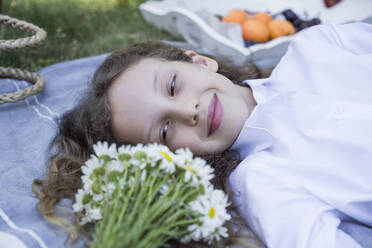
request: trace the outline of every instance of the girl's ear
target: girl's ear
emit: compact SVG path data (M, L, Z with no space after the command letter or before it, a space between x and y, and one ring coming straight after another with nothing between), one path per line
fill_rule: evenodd
M206 69L210 70L214 72L217 72L218 68L218 64L216 60L213 59L206 56L203 56L199 54L192 50L186 50L185 53L187 55L192 59L192 62L206 68Z

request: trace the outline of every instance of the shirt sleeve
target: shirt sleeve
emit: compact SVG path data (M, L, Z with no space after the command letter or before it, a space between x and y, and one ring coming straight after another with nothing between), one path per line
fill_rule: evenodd
M360 55L365 54L372 54L372 25L365 23L349 23L347 24L336 24L318 25L307 29L298 34L298 35L293 41L296 42L303 40L314 43L327 43L334 46L344 49L354 54Z
M321 247L334 248L342 247L345 248L361 248L361 246L351 237L339 228L341 221L336 210L310 194L300 186L291 183L287 178L277 175L276 172L263 172L259 169L247 170L242 169L234 172L230 178L230 180L233 192L239 192L239 197L233 199L241 215L269 248L286 248L290 247L303 248L317 248Z
M370 97L372 86L370 79L372 75L371 65L372 61L372 25L364 23L349 23L351 24L333 25L335 24L323 25L318 25L303 31L296 35L290 44L286 53L273 71L268 81L274 92L302 91L328 97L339 100L363 102L367 102Z

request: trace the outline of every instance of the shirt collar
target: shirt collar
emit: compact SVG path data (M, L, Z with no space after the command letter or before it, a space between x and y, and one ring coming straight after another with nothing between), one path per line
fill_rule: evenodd
M266 100L266 97L264 87L264 82L268 79L255 79L253 80L248 80L242 81L251 87L253 94L257 104L250 115L245 122L241 131L237 138L234 142L230 149L238 151L242 159L251 154L265 149L269 147L273 144L275 140L272 134L258 122L263 108L263 104Z
M254 79L244 80L243 83L249 85L252 90L253 94L254 97L258 105L259 104L265 102L267 98L266 93L266 86L265 88L266 82L269 80L266 78L262 78L264 79Z

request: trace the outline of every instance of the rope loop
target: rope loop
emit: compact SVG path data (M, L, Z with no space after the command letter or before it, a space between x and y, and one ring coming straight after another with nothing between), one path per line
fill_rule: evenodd
M0 94L0 104L8 102L14 102L25 99L27 97L41 92L44 87L45 83L43 78L38 74L14 68L0 67L0 78L12 78L20 80L24 80L28 81L32 83L32 85L24 89L11 93L4 94ZM46 32L42 29L30 23L14 18L4 15L0 15L0 25L3 24L10 25L14 28L17 28L24 31L32 33L33 35L28 37L11 40L0 40L0 51L5 51L25 48L26 47L30 47L38 45L46 38Z
M0 25L3 24L10 25L14 28L17 28L24 31L28 32L33 33L33 35L29 37L21 38L14 40L0 40L0 51L10 50L17 49L39 45L46 37L47 33L42 29L30 23L10 17L6 15L0 15Z

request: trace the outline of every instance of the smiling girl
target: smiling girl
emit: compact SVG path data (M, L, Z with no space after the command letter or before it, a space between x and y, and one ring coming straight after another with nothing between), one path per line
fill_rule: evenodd
M236 209L242 218L268 247L362 247L339 227L340 222L353 220L372 227L372 180L370 180L372 155L372 73L372 27L366 24L347 24L318 26L299 33L289 47L287 52L269 78L258 79L259 74L252 66L241 68L228 67L216 59L155 42L137 44L111 54L96 71L90 92L75 109L64 115L60 127L60 135L56 138L57 152L52 158L48 176L44 181L36 180L34 185L42 185L42 195L39 208L46 218L55 223L59 221L54 212L54 206L63 197L72 198L80 185L80 167L92 152L92 146L98 141L104 140L121 144L149 143L156 142L165 144L173 150L182 147L189 147L194 154L204 157L216 170L215 184L229 193Z
M59 133L54 142L55 153L51 156L48 174L45 180L35 180L33 188L40 199L38 206L40 211L48 221L66 227L70 232L70 237L74 240L77 236L74 226L55 214L55 205L63 198L74 199L75 193L81 186L81 172L80 168L93 152L93 145L100 141L114 142L118 144L132 144L154 142L166 144L173 149L180 147L190 147L194 153L201 156L216 168L214 182L217 188L227 189L227 177L238 164L240 160L236 152L228 149L239 134L239 130L248 116L253 103L250 90L242 81L248 78L257 78L261 75L254 65L250 64L240 68L228 65L216 59L198 54L193 51L188 51L160 42L147 42L132 45L125 49L115 51L105 59L96 71L89 90L78 105L72 110L64 114L60 122ZM220 109L218 129L214 120L216 101L212 99L218 99ZM208 108L210 117L208 123ZM37 186L42 186L41 192ZM214 127L212 132L212 122Z

